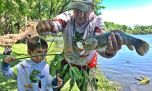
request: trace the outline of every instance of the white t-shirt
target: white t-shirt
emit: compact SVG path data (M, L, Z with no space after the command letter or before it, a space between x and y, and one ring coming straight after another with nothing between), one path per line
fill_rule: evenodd
M74 37L76 33L77 32L81 34L82 32L83 34L81 38L82 39L84 39L90 36L94 36L102 34L104 31L102 30L104 30L102 19L101 17L97 16L92 12L89 17L89 21L84 24L80 26L77 25L74 20L73 16L73 12L71 11L67 11L63 13L54 18L53 20L55 27L52 27L52 32L62 32L63 36L64 44L64 49L65 59L70 63L78 65L87 65L94 55L96 51L92 51L86 52L84 50L80 50L76 44L77 43L73 43ZM84 55L88 55L86 56L84 57ZM78 40L77 42L79 42ZM83 57L81 57L82 55Z
M23 60L23 61L16 65L12 68L11 69L8 65L8 67L4 69L2 69L2 71L6 77L12 78L12 77L16 79L17 81L17 85L18 91L53 91L52 85L52 81L53 79L51 75L49 73L49 65L44 60L38 63L36 63L31 60ZM35 82L33 82L33 79L37 79L37 81ZM38 84L40 84L41 82L41 87L38 86Z

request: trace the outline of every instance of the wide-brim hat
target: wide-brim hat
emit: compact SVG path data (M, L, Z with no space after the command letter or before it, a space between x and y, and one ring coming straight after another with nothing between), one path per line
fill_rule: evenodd
M93 1L91 0L73 0L69 3L68 8L69 9L78 9L84 12L88 12L92 10L93 5Z

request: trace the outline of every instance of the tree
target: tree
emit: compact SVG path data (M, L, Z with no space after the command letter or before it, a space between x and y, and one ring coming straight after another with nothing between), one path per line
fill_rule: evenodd
M95 14L100 15L101 13L101 9L107 8L106 7L102 5L102 0L95 0L94 5Z
M32 20L36 20L36 21L48 18L52 18L57 15L66 10L67 10L67 6L71 0L0 0L0 33L1 35L9 33L19 33L19 29L23 26L26 25L27 21ZM101 8L105 8L101 5L102 1L103 0L95 0L94 5L95 12L96 14L100 14L100 12L99 12Z

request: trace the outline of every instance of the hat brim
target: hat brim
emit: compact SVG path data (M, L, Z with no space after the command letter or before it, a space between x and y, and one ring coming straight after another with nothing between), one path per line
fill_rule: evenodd
M90 4L79 2L70 2L68 8L69 9L78 9L84 12L88 12L92 10L91 8L92 8Z

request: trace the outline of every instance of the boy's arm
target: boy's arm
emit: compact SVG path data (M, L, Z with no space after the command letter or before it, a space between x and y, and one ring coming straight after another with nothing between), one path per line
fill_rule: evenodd
M10 68L10 63L13 61L15 61L15 58L11 56L10 55L12 51L13 50L9 47L6 47L4 50L3 55L7 55L6 56L2 61L1 68L0 68L2 72L5 76L6 78L10 78L14 77L14 69L17 67Z
M1 71L6 78L10 78L14 77L13 72L13 70L11 69L9 64L5 62L4 61L3 59L1 67Z
M13 50L9 47L6 47L4 50L3 55L7 55L6 56L2 61L1 68L0 67L2 74L3 72L3 76L4 74L6 78L10 78L14 77L13 74L13 70L15 67L13 69L11 68L10 67L9 63L15 60L15 58L11 56L10 55L12 51Z

